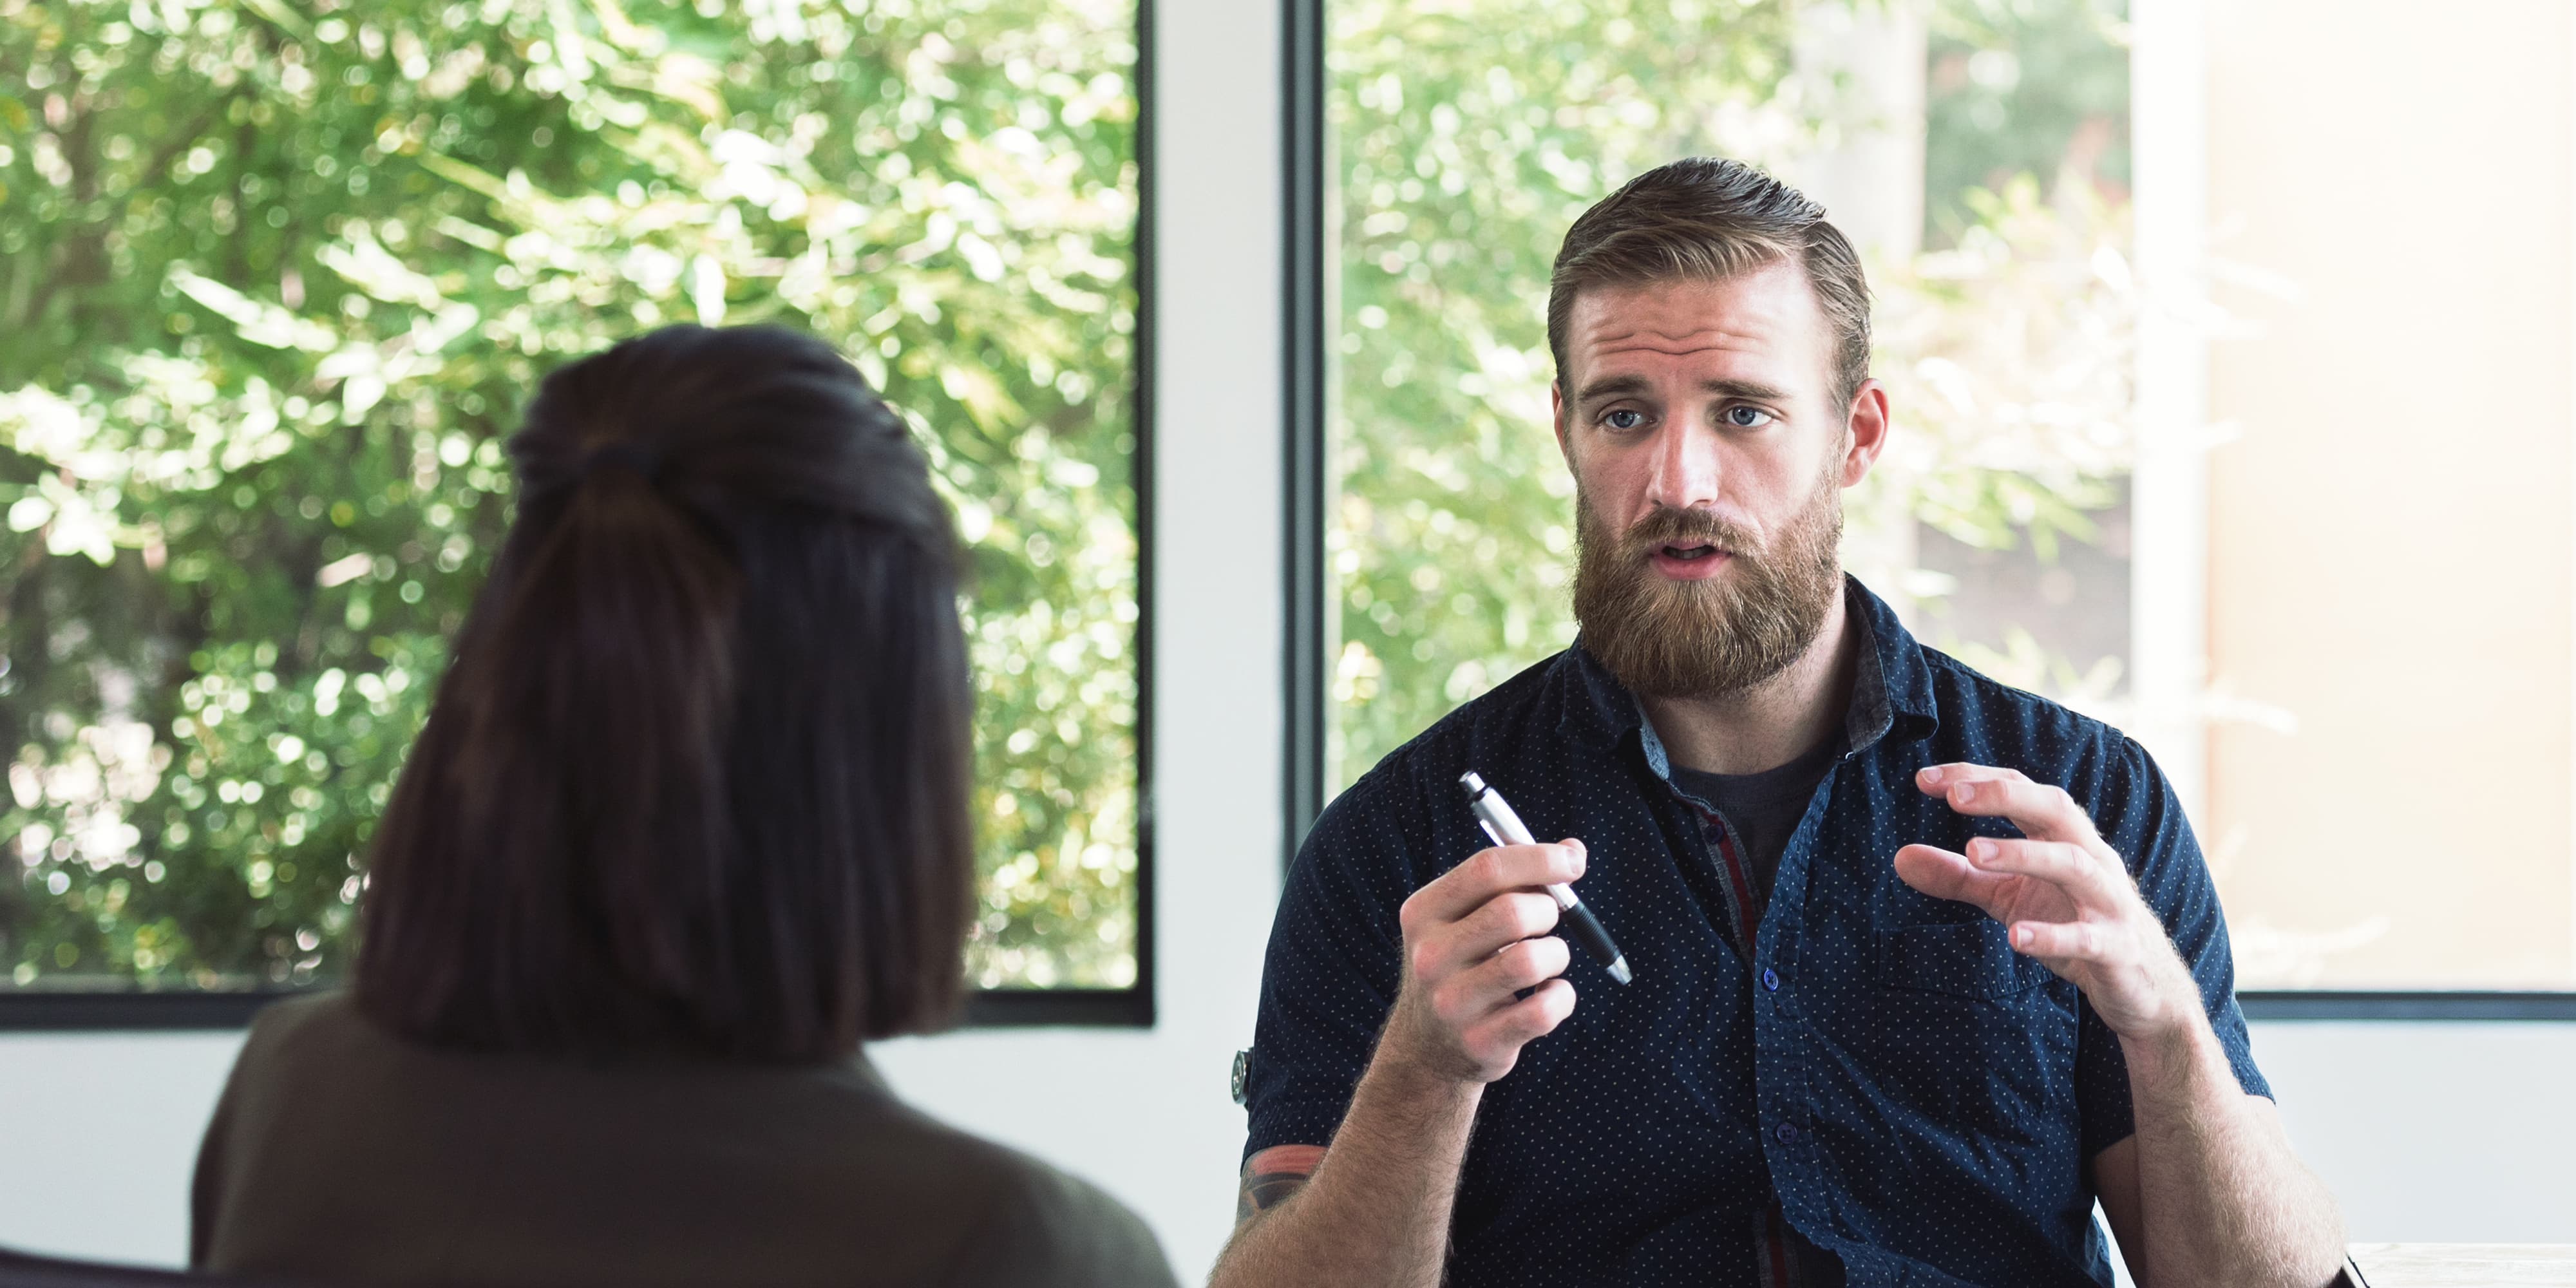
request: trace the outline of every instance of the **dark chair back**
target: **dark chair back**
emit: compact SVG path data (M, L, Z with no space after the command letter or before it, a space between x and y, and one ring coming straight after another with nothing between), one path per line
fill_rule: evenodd
M249 1288L238 1281L143 1267L86 1262L18 1253L0 1248L0 1288L169 1288L174 1285L235 1285L239 1288Z

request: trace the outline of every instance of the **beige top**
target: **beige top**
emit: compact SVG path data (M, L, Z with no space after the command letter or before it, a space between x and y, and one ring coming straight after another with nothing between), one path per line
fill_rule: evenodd
M1135 1216L1096 1188L1024 1156L945 1126L899 1103L863 1058L842 1066L777 1068L701 1062L602 1063L443 1051L399 1040L364 1018L344 994L272 1005L255 1021L202 1146L195 1182L191 1260L199 1268L348 1284L517 1284L1027 1285L1162 1288L1175 1282L1153 1236Z

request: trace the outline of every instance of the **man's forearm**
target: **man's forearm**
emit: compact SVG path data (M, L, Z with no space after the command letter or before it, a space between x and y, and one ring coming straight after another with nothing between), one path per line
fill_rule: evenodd
M2165 1040L2123 1042L2132 1088L2142 1220L2148 1265L2136 1269L2147 1288L2210 1284L2318 1288L2332 1281L2341 1264L2343 1237L2340 1215L2324 1186L2295 1155L2278 1123L2241 1089L2214 1034L2201 1022Z
M1362 1079L1322 1164L1301 1191L1243 1224L1216 1266L1209 1288L1314 1288L1318 1285L1364 1285L1372 1288L1436 1288L1441 1279L1457 1182L1483 1084L1444 1078L1379 1058Z

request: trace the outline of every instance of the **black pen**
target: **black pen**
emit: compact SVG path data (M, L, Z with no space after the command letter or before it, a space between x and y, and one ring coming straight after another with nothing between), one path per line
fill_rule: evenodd
M1561 909L1561 921L1576 942L1605 967L1612 980L1625 985L1634 977L1623 956L1597 919L1566 883L1549 883L1545 888ZM1533 845L1537 843L1509 804L1472 770L1458 780L1469 796L1470 806L1484 832L1498 845Z

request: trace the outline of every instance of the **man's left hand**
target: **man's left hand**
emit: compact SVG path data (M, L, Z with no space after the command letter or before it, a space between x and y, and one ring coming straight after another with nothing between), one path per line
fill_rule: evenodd
M2102 839L2086 813L2058 786L2034 783L2015 770L1961 763L1930 767L1917 774L1917 786L1963 815L2005 818L2027 839L1975 838L1963 854L1920 843L1905 846L1893 857L1898 877L1926 895L1973 904L2007 926L2012 946L2077 985L2106 1024L2124 1039L2168 1037L2203 1021L2198 987L2155 914L2146 904L2120 858Z

